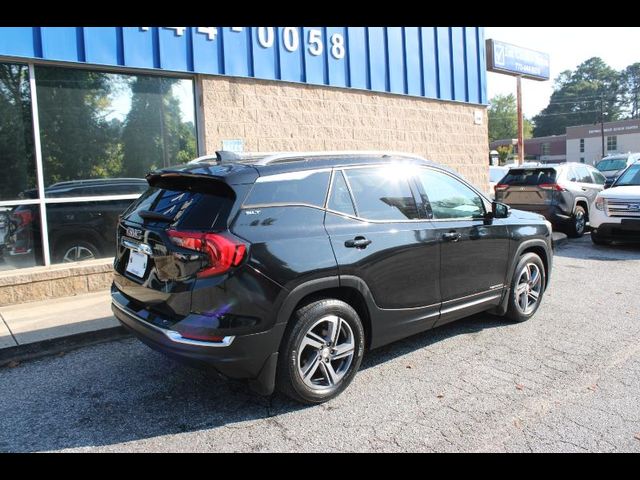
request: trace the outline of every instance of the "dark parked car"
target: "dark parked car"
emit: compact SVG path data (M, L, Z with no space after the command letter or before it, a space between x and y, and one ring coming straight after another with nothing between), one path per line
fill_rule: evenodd
M426 160L396 154L356 153L282 154L263 158L224 160L164 169L147 176L151 188L124 213L118 229L112 307L117 318L146 344L176 359L213 368L226 377L248 379L257 391L268 395L276 389L303 403L319 403L335 397L349 385L359 367L364 351L485 310L517 322L529 319L539 307L552 267L551 226L540 215L515 210L491 201L460 177Z
M131 199L97 200L74 203L50 203L47 207L48 234L52 260L56 262L72 262L113 255L116 251L113 243L119 215L132 203ZM6 253L12 256L36 254L36 263L42 263L40 210L38 205L19 205L10 212L10 228L7 237ZM148 189L148 183L143 179L125 178L70 181L57 183L45 189L45 194L48 199L56 199L66 197L104 197L112 195L139 195ZM30 190L22 195L27 198L37 198L37 190Z
M542 214L557 228L566 230L568 236L579 237L584 234L589 217L589 209L597 194L604 188L605 178L600 172L591 166L579 163L565 163L552 166L541 166L521 168L512 168L495 188L496 194L496 201L502 202L512 207Z

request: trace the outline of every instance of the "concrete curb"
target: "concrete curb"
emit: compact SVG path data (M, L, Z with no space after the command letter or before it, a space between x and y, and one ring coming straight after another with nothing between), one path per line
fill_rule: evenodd
M0 367L8 365L13 362L21 362L33 360L43 357L55 355L88 346L133 336L121 326L86 332L61 337L0 349Z

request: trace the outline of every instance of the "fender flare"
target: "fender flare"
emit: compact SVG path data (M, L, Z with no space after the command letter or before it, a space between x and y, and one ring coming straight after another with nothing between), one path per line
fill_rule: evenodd
M573 215L579 201L584 201L584 202L586 206L586 211L587 217L589 214L589 209L590 211L589 203L590 203L587 197L581 196L574 198L574 203L573 208L571 214Z

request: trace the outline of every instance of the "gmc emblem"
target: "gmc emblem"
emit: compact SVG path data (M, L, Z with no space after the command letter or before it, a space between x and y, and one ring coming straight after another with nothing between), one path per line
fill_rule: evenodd
M143 238L143 231L140 229L133 228L131 227L127 227L126 230L126 235L133 238L140 240Z

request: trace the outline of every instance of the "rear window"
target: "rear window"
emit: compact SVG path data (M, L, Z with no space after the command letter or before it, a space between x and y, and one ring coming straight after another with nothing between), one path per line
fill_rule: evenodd
M208 185L196 185L188 189L176 188L162 188L158 186L149 188L142 196L127 209L123 215L126 220L142 224L154 225L167 225L185 230L218 230L226 228L227 220L235 199L235 195L231 188L219 182L208 182ZM144 211L151 212L165 216L171 220L167 221L150 218L144 218L139 214Z
M601 171L615 171L623 169L626 167L626 158L618 158L614 159L609 159L600 161L596 166L597 169Z
M529 185L533 186L548 183L555 183L556 177L556 171L553 169L511 169L505 177L501 180L501 184L526 186Z
M324 207L328 187L330 172L326 171L298 171L259 177L245 202L245 206L251 206L275 204L303 204Z

